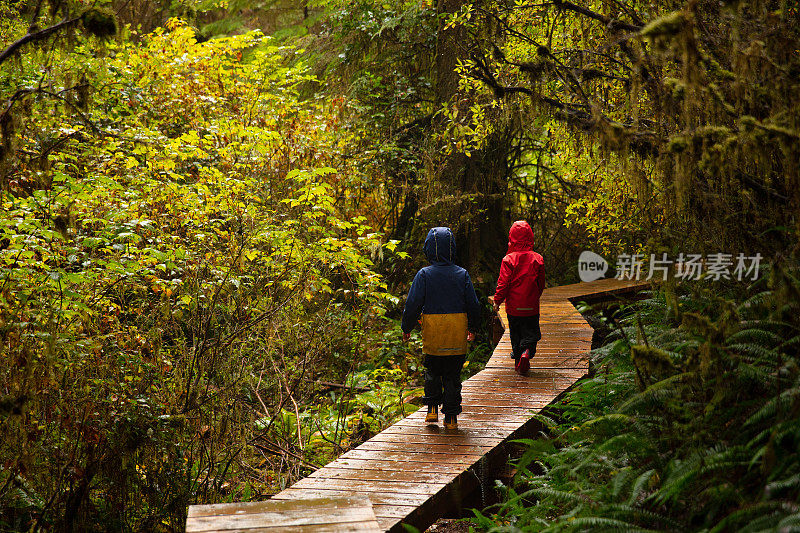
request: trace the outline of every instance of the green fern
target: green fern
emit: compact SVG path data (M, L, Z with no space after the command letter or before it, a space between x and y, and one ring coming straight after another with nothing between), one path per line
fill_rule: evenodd
M777 416L779 411L783 412L787 412L792 405L800 398L800 387L795 386L784 391L777 396L771 398L757 411L745 420L745 426L758 425L762 424L766 421L771 421Z
M682 528L683 524L665 515L648 510L626 504L612 504L605 507L610 517L615 518L624 518L633 519L640 523L644 522L654 527L662 528L666 526L678 530Z
M656 473L654 469L649 469L639 475L634 482L631 488L630 495L627 501L627 505L631 505L635 502L637 502L644 493L646 486Z
M768 348L756 343L739 343L726 346L731 350L738 353L750 356L749 361L770 364L774 364L780 356L780 354L776 350Z
M800 512L795 512L794 514L787 516L780 521L777 525L776 529L782 533L785 532L795 532L800 531Z
M590 529L593 531L623 531L636 533L640 532L645 533L655 532L660 530L646 528L640 527L633 523L617 519L593 516L575 518L570 524L572 528L580 530Z
M750 341L764 345L776 346L781 344L784 340L782 336L770 330L762 328L760 323L758 328L752 327L754 328L743 329L729 336L726 340L727 345L733 345L743 341Z
M749 525L754 525L757 519L761 519L768 523L777 523L780 519L775 513L784 508L784 503L777 501L766 501L749 505L735 511L727 516L710 529L709 533L720 533L725 531L742 530ZM763 529L764 524L760 524L758 529Z
M499 506L516 529L549 531L672 530L754 531L775 528L782 520L788 532L795 528L798 509L787 504L800 498L800 460L796 451L800 444L800 363L797 352L800 338L800 290L793 276L773 272L772 289L754 294L738 304L712 293L679 298L684 324L674 328L666 314L670 308L660 296L625 309L638 315L619 316L612 342L592 353L596 374L580 383L546 416L551 436L530 447L520 462L525 466L540 465L534 474L526 468L517 481L529 491ZM636 367L630 357L631 339L649 343ZM647 364L652 350L663 364ZM641 391L635 384L651 383ZM538 501L534 506L524 504L531 499Z
M772 495L773 494L778 494L788 490L795 489L795 490L800 489L800 474L795 474L788 478L768 483L765 489L766 494Z
M570 492L549 488L537 488L532 490L525 494L538 496L540 499L549 498L558 502L567 503L586 503L586 497Z

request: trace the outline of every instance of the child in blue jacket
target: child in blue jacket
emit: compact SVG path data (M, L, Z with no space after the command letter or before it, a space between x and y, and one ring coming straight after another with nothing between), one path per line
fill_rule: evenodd
M446 429L457 429L457 415L462 411L460 371L465 361L469 341L473 339L480 322L480 306L468 272L453 263L455 252L455 238L448 227L435 227L428 232L424 245L424 251L430 265L419 270L414 279L407 298L402 318L403 338L407 341L421 314L425 373L424 402L429 407L425 422L436 422L438 418L438 406L442 404L442 411L445 415L444 425Z

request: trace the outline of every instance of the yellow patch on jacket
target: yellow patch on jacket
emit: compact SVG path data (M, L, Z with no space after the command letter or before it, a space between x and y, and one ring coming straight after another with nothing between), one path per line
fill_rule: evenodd
M426 354L442 356L453 355L467 354L468 343L466 339L467 333L467 313L451 313L449 314L422 314L422 323L423 352Z

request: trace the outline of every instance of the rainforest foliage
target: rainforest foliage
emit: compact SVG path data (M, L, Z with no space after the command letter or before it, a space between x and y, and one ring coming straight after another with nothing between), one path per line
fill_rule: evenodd
M552 284L577 281L577 255L586 248L611 259L619 253L757 253L774 266L748 285L733 279L657 286L655 297L610 320L617 340L596 354L598 372L548 418L549 436L530 444L506 504L477 517L485 528L550 528L737 529L749 523L797 528L798 446L797 212L800 207L800 19L796 4L785 0L678 1L588 0L582 2L307 0L0 0L0 530L181 530L188 504L264 498L378 431L418 404L420 344L402 345L397 321L411 276L424 262L420 244L430 225L449 225L457 235L459 263L469 268L481 296L491 293L511 220L530 220ZM488 325L471 352L465 373L478 369L489 348Z
M575 531L598 530L656 531L796 531L800 525L800 464L796 454L800 441L800 368L798 364L800 285L796 269L777 268L749 290L750 296L741 301L724 298L708 290L678 295L671 291L601 316L610 332L608 344L593 352L594 373L540 419L548 436L528 441L512 487L500 487L506 496L503 503L477 515L476 522L490 531Z

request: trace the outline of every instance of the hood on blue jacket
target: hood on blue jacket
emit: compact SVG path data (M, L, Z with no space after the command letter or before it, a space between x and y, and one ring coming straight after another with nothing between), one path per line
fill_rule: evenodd
M455 239L449 227L436 227L429 230L424 243L424 252L427 258L430 263L452 263L455 257L456 249Z

